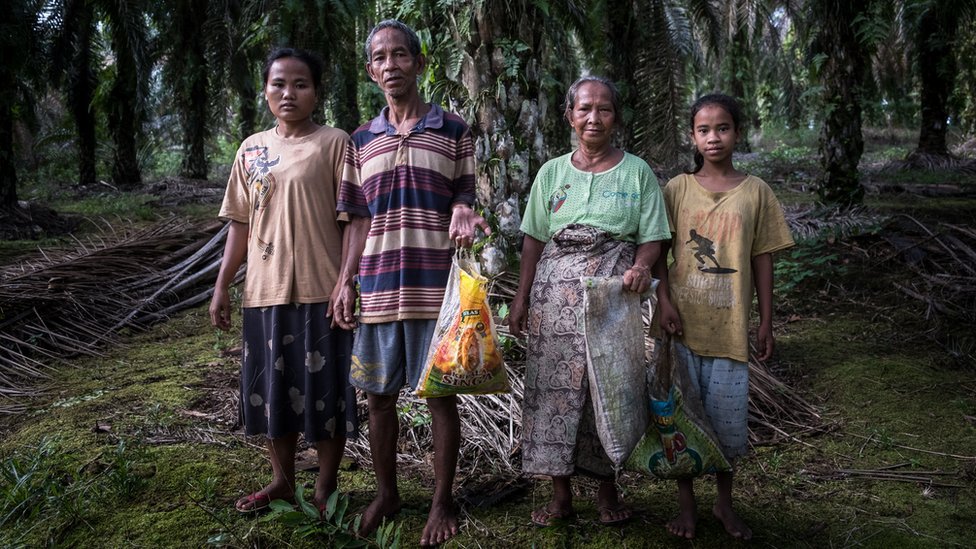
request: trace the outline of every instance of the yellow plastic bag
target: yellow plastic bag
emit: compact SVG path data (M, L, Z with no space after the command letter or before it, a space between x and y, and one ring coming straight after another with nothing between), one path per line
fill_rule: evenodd
M487 279L481 275L478 265L465 253L460 251L455 254L447 287L423 372L416 390L417 397L428 398L462 394L485 394L509 392L510 386L487 298Z

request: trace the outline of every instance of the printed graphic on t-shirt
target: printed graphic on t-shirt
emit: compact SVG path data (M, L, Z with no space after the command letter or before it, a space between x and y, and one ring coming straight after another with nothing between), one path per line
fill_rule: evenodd
M567 197L566 191L571 187L567 184L556 189L550 197L550 209L551 213L556 213L563 205Z
M716 251L712 240L698 233L695 229L691 229L689 232L690 239L685 244L691 244L690 249L693 253L695 258L698 263L698 269L700 272L713 274L729 274L737 272L737 269L727 267L723 267L715 256ZM710 267L706 265L706 258L715 265Z
M254 210L258 212L267 207L276 187L275 177L269 170L280 162L280 155L269 161L268 148L263 146L256 146L245 149L244 158L249 176L248 185Z

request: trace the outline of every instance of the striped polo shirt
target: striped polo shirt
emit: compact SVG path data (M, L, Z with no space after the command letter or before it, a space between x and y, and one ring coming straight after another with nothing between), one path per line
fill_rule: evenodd
M352 135L353 146L347 153L337 204L338 212L372 219L359 269L360 297L360 322L378 323L410 319L437 319L451 265L452 243L448 235L453 203L473 204L475 184L473 144L468 126L461 118L432 104L429 111L407 135L399 135L387 118L388 106L376 118L360 127Z

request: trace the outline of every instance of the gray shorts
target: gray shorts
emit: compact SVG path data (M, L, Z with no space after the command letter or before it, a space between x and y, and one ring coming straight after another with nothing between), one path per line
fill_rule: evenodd
M415 389L424 369L429 347L436 324L436 318L427 320L406 320L375 324L360 324L356 333L353 347L350 374L350 384L370 394L390 395L397 394L403 386L408 384Z

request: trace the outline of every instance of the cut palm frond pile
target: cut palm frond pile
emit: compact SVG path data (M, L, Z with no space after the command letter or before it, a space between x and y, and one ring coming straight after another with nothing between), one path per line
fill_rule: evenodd
M37 379L45 377L47 369L61 359L81 354L96 354L123 329L142 329L184 308L196 305L209 298L223 248L221 224L194 226L171 218L149 228L122 234L107 232L86 242L78 241L75 249L63 252L49 252L36 259L0 269L0 413L16 411L23 407L22 397L30 395Z
M848 209L818 205L807 204L784 207L785 218L793 236L798 240L812 239L822 236L833 238L842 238L874 230L880 227L885 222L886 217L864 207L856 207Z
M941 222L933 226L927 225L908 215L898 215L890 230L886 231L884 237L893 250L882 262L895 260L904 265L915 275L911 280L893 283L899 291L911 298L925 304L925 318L941 316L955 323L971 326L976 325L976 231L970 226Z

